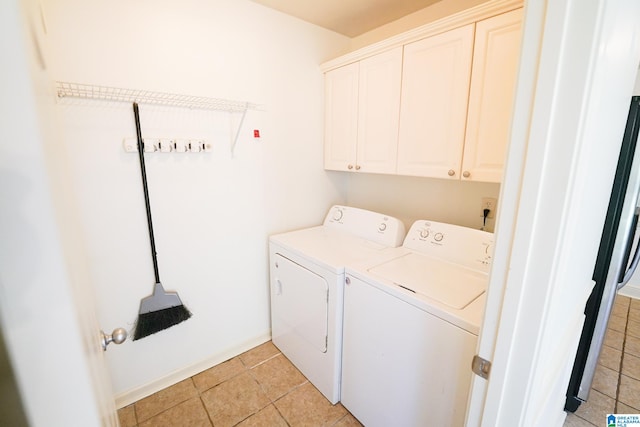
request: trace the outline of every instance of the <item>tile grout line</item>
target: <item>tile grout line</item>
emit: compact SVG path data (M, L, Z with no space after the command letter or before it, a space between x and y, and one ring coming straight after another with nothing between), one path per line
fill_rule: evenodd
M245 367L249 370L250 370L267 362L279 356L279 355L283 355L284 358L284 355L280 352L279 352L275 354L271 356L270 356L266 359L252 366L249 366L245 365ZM244 366L244 361L241 360L243 359L240 359L243 364Z
M135 427L137 427L139 424L137 413L135 402L132 404L135 421Z
M275 404L275 400L271 399L271 398L267 393L263 385L255 376L251 371L254 368L261 365L277 356L276 355L269 358L264 361L257 364L250 368L246 368L248 373L251 377L258 385L263 393L268 398L269 402L267 405L255 412L249 415L234 425L236 426L255 415L269 406L272 405L277 412L288 427L291 427L291 425ZM278 397L277 401L299 387L294 387L296 388L290 390L282 396Z
M144 421L148 421L155 417L172 409L196 397L197 396L193 396L181 401L177 403L172 406L165 409L159 413L151 417ZM188 378L190 380L191 384L196 391L198 399L204 404L201 399L199 390L197 388L193 379L193 376L192 376ZM206 407L205 408L205 412L207 412Z
M262 410L270 405L272 405L281 418L286 424L289 427L291 427L291 425L285 416L281 412L277 407L276 402L309 382L309 381L306 377L304 382L287 391L286 393L274 400L267 393L262 383L258 379L252 371L255 368L264 364L272 360L281 355L286 358L280 351L264 360L250 367L246 365L244 365L244 361L241 360L247 372L258 385L270 402L264 407L235 424L236 426L243 422L247 419L253 416Z
M296 386L274 400L268 395L263 385L255 376L252 372L252 369L265 363L281 355L286 359L286 357L280 352L272 356L259 363L248 369L249 373L254 380L259 386L269 400L269 405L273 405L274 408L289 427L291 427L291 425L287 419L277 407L276 402L309 382L307 378L303 376L306 380L304 382Z
M247 371L250 376L256 383L259 387L262 392L267 398L269 402L265 407L261 408L256 412L252 414L245 418L245 419L250 417L254 415L268 406L273 404L276 409L274 402L271 398L267 393L262 383L257 379L255 375L252 371L254 368L263 364L269 360L271 360L276 357L282 353L278 353L278 354L269 358L264 361L257 364L252 367L247 369Z
M239 355L238 355L228 360L229 361L237 357L241 364L244 369L244 371L228 377L224 379L219 383L201 392L196 386L198 396L204 408L212 427L215 426L212 417L205 404L202 397L203 393L213 389L225 383L226 382L246 373L248 374L255 380L251 372L252 367L249 367ZM242 420L235 424L236 426L244 421L257 413L258 412L251 414ZM257 366L265 362L260 362L254 366ZM228 362L226 361L221 363ZM195 381L194 384L195 387Z
M333 423L332 426L336 426L339 423L344 419L349 416L350 413L347 409L347 413L346 413L340 418ZM354 417L355 419L355 416Z
M214 423L211 415L207 409L206 405L202 398L202 396L199 391L198 393L198 397L204 409L208 419L212 427L214 426Z
M202 394L220 385L225 382L230 380L246 372L250 374L253 377L250 372L253 367L248 367L239 356L236 356L241 363L244 369L244 372L229 376L220 382L220 383L201 391L196 385L194 379L194 375L188 378L196 391L197 397L203 406L210 422L213 427L214 424L211 415L207 409L202 397ZM143 423L165 412L178 406L191 399L191 397L170 407L166 408L162 411L143 421ZM135 402L133 404L134 414L136 421L136 427L139 426L140 422L137 414ZM258 366L278 355L276 354L253 366ZM232 360L233 358L226 361Z
M280 411L275 404L275 401L267 393L263 385L256 377L252 370L257 367L262 365L273 359L283 354L278 352L255 364L250 367L241 357L237 356L243 366L244 371L225 379L224 381L206 390L214 388L227 381L245 373L246 373L255 381L269 401L267 405L234 424L236 426L260 412L270 405L273 405L274 408L287 425L287 426L292 427L288 421ZM207 411L201 396L202 393L198 390L199 396L204 406L210 421L213 426L214 424L208 411ZM299 387L299 385L276 399L276 401L280 399ZM302 385L308 382L308 380L301 384Z

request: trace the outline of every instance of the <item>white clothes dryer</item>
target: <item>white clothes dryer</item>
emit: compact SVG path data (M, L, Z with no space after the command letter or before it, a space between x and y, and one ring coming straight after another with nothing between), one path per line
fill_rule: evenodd
M368 261L355 265L347 264L344 308L342 380L341 403L361 422L368 427L441 425L464 426L468 394L472 378L471 363L476 349L477 337L484 310L486 289L492 254L493 234L464 227L422 220L413 224L401 248L394 249L388 259Z
M356 208L336 205L331 208L321 226L270 236L270 272L272 341L282 352L328 400L335 404L340 400L343 299L345 265L367 259L382 259L389 250L402 244L405 232L404 224L398 219L382 214Z

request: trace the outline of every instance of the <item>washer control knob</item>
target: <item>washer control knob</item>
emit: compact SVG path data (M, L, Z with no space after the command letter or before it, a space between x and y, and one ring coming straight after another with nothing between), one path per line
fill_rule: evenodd
M443 234L439 232L434 235L434 240L438 242L442 241L444 236L443 235Z
M387 224L383 222L383 223L380 224L378 230L382 232L386 230L387 226Z
M344 214L343 210L337 209L334 211L333 218L336 222L337 221L341 220Z
M429 235L429 230L427 229L424 229L420 230L420 237L424 239L426 239Z

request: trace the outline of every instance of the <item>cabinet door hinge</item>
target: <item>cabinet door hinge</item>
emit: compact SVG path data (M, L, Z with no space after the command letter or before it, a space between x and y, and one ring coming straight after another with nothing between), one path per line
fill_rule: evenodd
M485 379L488 379L490 373L491 367L491 362L482 358L475 354L472 361L472 371L477 375Z

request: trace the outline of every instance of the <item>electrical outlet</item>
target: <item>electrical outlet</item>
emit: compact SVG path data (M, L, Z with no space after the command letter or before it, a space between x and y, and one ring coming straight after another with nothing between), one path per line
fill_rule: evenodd
M497 198L492 198L486 197L482 199L480 212L480 216L484 216L484 209L489 209L490 211L488 215L489 219L495 218L496 211L497 207Z

